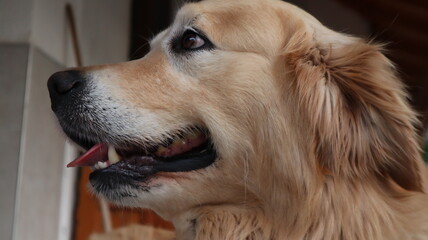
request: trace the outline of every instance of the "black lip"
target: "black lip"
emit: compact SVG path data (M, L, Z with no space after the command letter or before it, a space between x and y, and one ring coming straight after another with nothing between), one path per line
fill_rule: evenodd
M155 164L153 165L154 171L163 172L184 172L196 170L210 166L214 162L217 157L217 155L212 143L206 141L206 143L195 149L187 153L172 157L168 158L157 159Z
M211 143L207 142L201 146L187 153L168 158L161 158L150 156L136 156L121 160L121 161L106 168L97 170L90 174L90 180L91 184L97 192L103 193L126 186L139 189L144 188L141 184L145 182L157 173L160 172L187 172L202 169L207 167L214 163L217 157L216 151Z
M217 157L216 152L211 142L207 141L207 142L196 148L190 151L176 156L170 157L142 156L136 156L128 157L115 164L103 169L97 170L93 172L103 172L118 171L137 179L142 176L152 175L158 172L186 172L196 170L207 167L213 163Z

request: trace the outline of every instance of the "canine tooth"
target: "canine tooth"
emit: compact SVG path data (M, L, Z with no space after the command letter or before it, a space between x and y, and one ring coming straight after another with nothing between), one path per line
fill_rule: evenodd
M103 168L105 168L109 166L108 162L103 162L102 165Z
M113 164L114 164L120 161L121 160L119 155L117 153L114 147L113 146L109 146L108 151L108 158L112 165Z
M100 166L98 167L102 169L107 167L109 165L105 162L98 162L97 165Z

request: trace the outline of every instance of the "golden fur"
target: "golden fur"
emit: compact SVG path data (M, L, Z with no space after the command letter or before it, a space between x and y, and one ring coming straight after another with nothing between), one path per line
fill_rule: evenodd
M428 239L428 198L426 192L425 170L415 129L418 125L416 114L409 106L405 89L395 73L394 66L382 53L382 46L329 30L310 15L292 5L274 0L207 0L200 3L187 4L179 12L172 26L157 36L152 42L152 50L145 58L131 62L86 69L115 99L142 112L155 114L164 131L191 124L207 126L220 157L213 166L193 172L164 174L142 185L161 188L129 201L124 200L124 204L151 208L175 224L178 239L382 239ZM200 52L185 58L174 56L167 50L168 42L183 26L192 25L203 31L216 46L214 50Z

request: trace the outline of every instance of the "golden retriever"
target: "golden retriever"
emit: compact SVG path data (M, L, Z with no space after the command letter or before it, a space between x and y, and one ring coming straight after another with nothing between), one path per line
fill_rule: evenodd
M90 150L83 156L72 162L69 166L92 166L95 170L89 178L95 192L118 204L152 209L175 225L178 239L428 239L428 197L426 193L425 171L416 130L418 121L415 113L409 106L405 89L396 74L392 63L381 53L382 46L330 30L301 9L278 0L206 0L199 3L190 3L181 8L172 25L151 41L151 50L144 58L124 63L76 69L54 74L48 82L53 108L65 133L78 144Z

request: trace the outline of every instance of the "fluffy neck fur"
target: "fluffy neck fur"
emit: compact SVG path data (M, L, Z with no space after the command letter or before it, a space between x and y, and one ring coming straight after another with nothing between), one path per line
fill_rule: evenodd
M413 239L426 239L428 232L428 211L424 210L424 206L428 201L425 195L414 193L407 193L398 186L392 186L397 189L397 193L387 193L369 184L338 182L331 177L326 177L324 184L311 195L301 196L288 196L292 199L280 203L276 200L262 204L250 204L234 205L224 204L213 206L206 206L194 209L174 221L177 231L177 239L244 239L248 240L271 239L309 239L313 240L322 239ZM293 206L285 206L285 202L297 204Z

